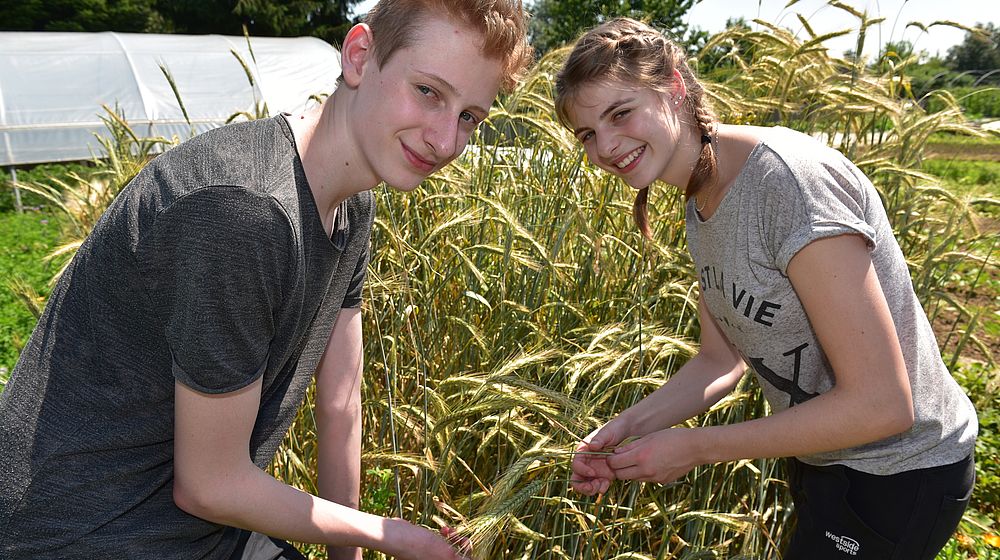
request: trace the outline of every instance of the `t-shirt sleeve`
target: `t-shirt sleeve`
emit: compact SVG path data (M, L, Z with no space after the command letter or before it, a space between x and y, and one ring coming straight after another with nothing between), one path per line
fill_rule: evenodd
M867 178L848 161L837 154L829 161L811 161L798 165L794 171L782 160L763 179L768 183L763 191L767 193L763 198L761 235L779 270L786 275L789 262L804 247L815 240L846 234L858 234L864 238L870 249L875 249L876 231L865 219L866 211L874 192L874 188L866 188Z
M361 251L356 264L355 269L349 284L341 306L343 308L359 308L362 304L362 299L364 285L366 278L368 265L370 257L370 243Z
M357 308L362 305L364 284L367 276L368 265L370 260L371 238L371 233L374 222L375 212L375 198L369 190L357 195L344 205L353 220L361 227L353 228L356 236L354 243L364 244L360 252L346 293L341 305L342 308Z
M159 213L153 223L142 236L136 250L136 257L155 316L151 319L160 321L172 360L172 372L176 380L200 392L221 393L233 391L248 385L263 374L267 363L269 345L274 336L275 318L296 265L293 233L287 216L275 200L234 187L209 187L200 189L176 201Z

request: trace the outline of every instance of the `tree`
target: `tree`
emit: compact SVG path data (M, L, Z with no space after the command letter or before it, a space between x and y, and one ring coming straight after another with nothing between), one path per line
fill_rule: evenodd
M217 33L232 35L241 35L244 24L251 36L289 36L314 35L339 45L350 25L349 9L357 0L316 1L302 0L283 1L261 0L157 0L158 9L170 26L169 32L194 34Z
M645 21L679 39L683 38L689 31L683 17L698 0L536 0L529 6L532 16L529 26L530 41L540 55L553 49L572 42L585 30L615 17L629 17Z
M744 35L751 32L751 28L743 16L736 18L727 18L725 26L726 30L736 32L732 37L720 43L718 34L714 36L709 40L715 40L716 44L711 48L700 52L698 58L698 72L704 75L713 74L718 76L730 74L739 67L736 58L748 64L753 60L754 43L744 37Z
M144 32L154 11L155 0L0 0L0 30L11 31L85 31L89 32L113 30L125 32Z
M349 9L360 0L294 0L288 1L266 0L0 0L0 30L41 31L105 31L242 35L244 24L251 36L288 36L311 35L339 44L351 24Z
M960 72L970 72L974 71L983 72L1000 69L1000 28L991 23L977 24L973 32L967 32L963 42L950 48L946 60L949 66L954 70Z

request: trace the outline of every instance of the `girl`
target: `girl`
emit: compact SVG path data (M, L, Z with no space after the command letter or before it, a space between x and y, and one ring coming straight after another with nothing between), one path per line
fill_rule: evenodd
M767 457L788 457L789 483L799 519L784 559L869 558L932 559L953 532L967 504L974 482L973 446L978 427L974 407L944 366L928 321L914 293L906 265L877 192L860 170L836 151L790 129L727 125L717 122L705 104L703 90L686 63L683 50L649 26L629 19L616 19L591 30L578 41L556 80L556 107L560 120L574 132L592 162L638 189L633 215L644 236L652 236L645 207L650 186L656 179L685 189L687 242L699 275L700 351L663 386L586 437L579 451L615 450L611 456L579 454L572 464L575 491L588 495L605 492L614 479L667 483L702 464ZM706 410L735 387L749 364L774 414L738 424L691 429L672 427Z

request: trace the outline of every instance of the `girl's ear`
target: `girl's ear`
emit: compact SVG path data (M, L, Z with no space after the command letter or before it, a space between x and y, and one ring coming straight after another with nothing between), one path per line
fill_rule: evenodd
M342 45L341 58L342 75L345 83L350 87L357 87L361 81L366 63L372 60L373 50L372 32L368 24L360 23L350 29Z
M678 106L682 104L687 95L685 82L679 71L675 68L673 71L673 79L671 85L671 90L670 94L674 105Z

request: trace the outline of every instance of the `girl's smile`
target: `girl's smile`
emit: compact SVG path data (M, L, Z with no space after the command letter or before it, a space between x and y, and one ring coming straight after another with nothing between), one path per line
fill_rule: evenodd
M645 150L645 146L642 146L629 153L624 157L615 162L614 164L623 174L627 173L633 169L638 165L638 162Z

